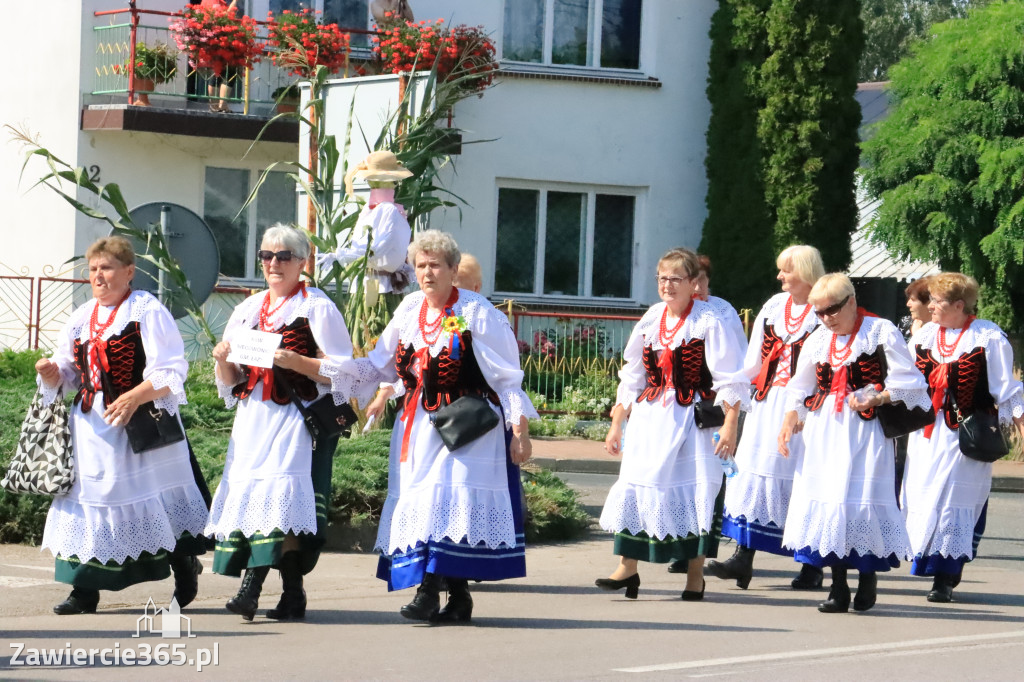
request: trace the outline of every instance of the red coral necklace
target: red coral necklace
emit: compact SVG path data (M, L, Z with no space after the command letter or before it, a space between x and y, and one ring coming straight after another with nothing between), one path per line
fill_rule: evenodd
M862 324L864 317L862 313L858 312L856 322L847 342L842 349L837 349L837 342L838 334L833 333L830 345L829 354L830 364L834 367L841 365L850 357L854 340Z
M268 291L262 303L259 313L259 328L263 331L272 332L274 328L270 326L269 321L283 306L287 300L304 289L304 282L300 282L287 296L281 298L271 311L270 306L270 291Z
M428 307L428 301L424 297L419 313L418 323L420 332L424 341L428 346L432 346L438 339L442 330L444 319L452 307L458 299L458 289L454 287L443 309L433 321L429 323L427 321Z
M693 300L691 299L688 305L676 323L671 330L667 330L667 315L670 308L666 305L662 315L659 327L659 341L664 348L668 348L671 342L688 317L693 307Z
M785 311L785 328L789 334L794 334L800 330L811 308L810 304L805 304L805 308L803 312L799 317L793 318L791 314L793 303L792 295L786 300Z
M952 344L947 344L946 339L946 327L940 327L937 341L937 345L940 355L944 358L950 358L953 354L960 341L971 324L976 318L972 315L967 318L963 327Z

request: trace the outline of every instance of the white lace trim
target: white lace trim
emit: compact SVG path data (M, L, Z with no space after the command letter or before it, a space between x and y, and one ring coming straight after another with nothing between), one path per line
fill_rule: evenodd
M742 516L749 522L765 525L773 523L780 528L784 527L791 499L793 484L792 479L783 479L750 473L741 470L736 477L728 480L725 502L725 513L734 518Z
M717 393L714 404L723 406L727 403L731 405L738 405L740 410L749 412L751 408L750 388L739 383L725 385L720 388Z
M635 535L643 531L649 536L661 540L671 536L682 539L691 534L698 535L711 532L717 488L713 490L700 486L708 492L704 495L698 495L698 485L690 484L664 489L632 485L619 480L610 490L599 521L601 527L608 532L618 532L626 530Z
M63 378L55 385L51 387L44 382L37 375L37 385L39 392L41 401L44 406L52 404L64 386Z
M976 518L973 508L958 507L943 509L938 523L927 537L916 537L927 532L928 520L935 512L917 514L910 509L907 516L907 527L912 536L913 553L915 557L928 557L936 554L953 559L964 557L973 558L973 541ZM917 529L923 525L922 531Z
M101 338L107 339L121 334L130 322L138 322L152 309L161 308L162 304L151 294L145 291L135 290L128 296L129 314L114 322L105 331ZM82 331L88 323L97 302L94 298L73 312L68 321L68 327L71 331L71 339L81 338ZM114 307L100 306L108 309L112 312Z
M531 401L525 400L522 391L507 390L497 394L505 416L505 421L507 425L512 426L519 424L521 417L525 416L529 419L540 419L539 414Z
M331 380L330 384L316 383L319 398L330 393L335 405L340 405L349 401L355 391L355 378L341 370L341 364L327 358L321 358L318 374Z
M420 331L418 311L425 297L422 291L411 293L404 299L395 313L394 317L402 321L399 334L401 346L412 344L415 351L427 346ZM494 306L484 297L474 292L463 289L458 289L458 299L452 308L454 314L465 318L467 326L470 331L480 326L479 318L485 317ZM430 355L435 358L449 343L449 334L443 331L430 346Z
M390 494L383 513L391 513L387 519L383 515L376 548L390 554L411 549L421 542L446 538L454 542L466 542L473 547L482 542L490 549L515 546L515 524L507 491L439 486L422 491L407 491L392 502Z
M804 509L791 508L786 523L783 542L784 547L797 550L809 547L823 556L833 553L840 557L849 556L854 549L862 556L868 553L881 558L895 555L900 558L910 558L911 548L901 511L896 507L895 498L891 506L850 504L832 504L808 500Z
M154 403L157 408L165 409L172 414L177 414L179 406L187 403L183 380L179 374L171 370L157 370L149 375L148 379L152 384L154 389L158 390L168 386L172 390L164 397L155 399Z
M298 317L309 318L314 307L328 305L332 307L336 307L333 301L323 292L316 288L310 287L305 289L306 297L299 293L289 298L268 320L268 324L274 329L292 324ZM269 290L265 290L249 297L240 303L236 309L244 326L254 329L259 320L259 313L265 297L269 295Z
M338 366L338 371L346 374L351 377L352 385L352 396L359 401L360 406L366 406L373 400L380 385L380 379L385 376L375 367L370 359L364 357L348 359ZM397 381L397 385L403 385L401 381Z
M911 409L919 407L927 412L932 407L931 402L927 394L927 390L915 389L906 389L892 388L887 390L890 396L891 402L901 402L907 407Z
M105 507L78 504L66 498L55 497L48 514L42 546L63 557L76 556L83 561L94 559L103 563L112 560L122 564L127 558L138 559L143 551L155 554L161 549L173 550L177 539L186 531L200 537L207 522L207 511L205 503L196 487L191 485L168 488L147 499L123 505Z
M238 529L246 538L258 533L268 534L277 528L285 533L316 532L316 503L311 477L281 475L271 478L236 482L234 486L226 478L221 480L210 511L210 520L202 534L222 540Z
M998 406L1000 423L1005 425L1015 419L1020 419L1024 414L1024 394L1017 392L1010 396L1010 400L1002 402Z
M218 396L224 400L226 409L230 409L236 406L238 399L232 393L234 386L232 385L225 384L215 372L215 382L218 392Z

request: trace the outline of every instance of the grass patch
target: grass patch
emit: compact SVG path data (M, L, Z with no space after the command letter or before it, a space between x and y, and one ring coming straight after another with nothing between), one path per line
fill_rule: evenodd
M335 454L332 476L332 523L349 525L357 528L377 524L387 494L388 456L391 431L382 429L341 441ZM235 411L226 409L213 380L213 361L204 361L191 364L186 384L188 403L180 409L189 439L211 491L215 490L221 478ZM527 538L532 541L571 539L586 528L586 514L579 504L575 493L556 477L545 472L524 473L528 506ZM41 354L33 351L17 353L7 350L0 353L0 450L0 470L4 470L17 445L19 429L35 391L34 364ZM0 490L0 542L39 544L51 498L45 496L15 495Z

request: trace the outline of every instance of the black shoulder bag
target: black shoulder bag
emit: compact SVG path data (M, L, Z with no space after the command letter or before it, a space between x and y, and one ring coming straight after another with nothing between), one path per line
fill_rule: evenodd
M903 436L923 428L934 423L936 415L932 406L925 410L919 407L910 408L901 402L895 403L892 402L875 406L875 413L886 438L895 438ZM876 351L883 381L888 376L887 363L883 348L879 346Z
M500 420L498 416L485 398L477 394L466 394L435 412L432 418L433 426L438 432L443 442L449 451L453 451L477 439L497 426Z
M150 401L138 407L125 426L125 430L134 453L140 453L169 445L185 439L185 434L177 416L171 414L168 410L156 407L154 402Z
M282 376L282 382L288 391L293 404L297 407L312 438L312 446L315 451L320 443L330 439L349 435L353 425L357 424L358 418L354 410L349 403L335 404L331 394L325 395L306 406L301 401L288 381Z
M953 406L958 424L958 436L960 452L966 457L981 462L990 463L998 460L1010 452L999 423L998 416L983 410L976 411L964 418L954 398Z

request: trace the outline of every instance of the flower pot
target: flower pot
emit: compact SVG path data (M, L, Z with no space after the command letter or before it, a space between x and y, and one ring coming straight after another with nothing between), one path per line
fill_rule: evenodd
M275 110L277 114L290 113L298 112L299 102L295 100L285 100L276 104Z
M135 95L135 100L131 103L136 106L151 106L147 95L154 90L155 85L153 80L136 77L133 80L133 88Z

